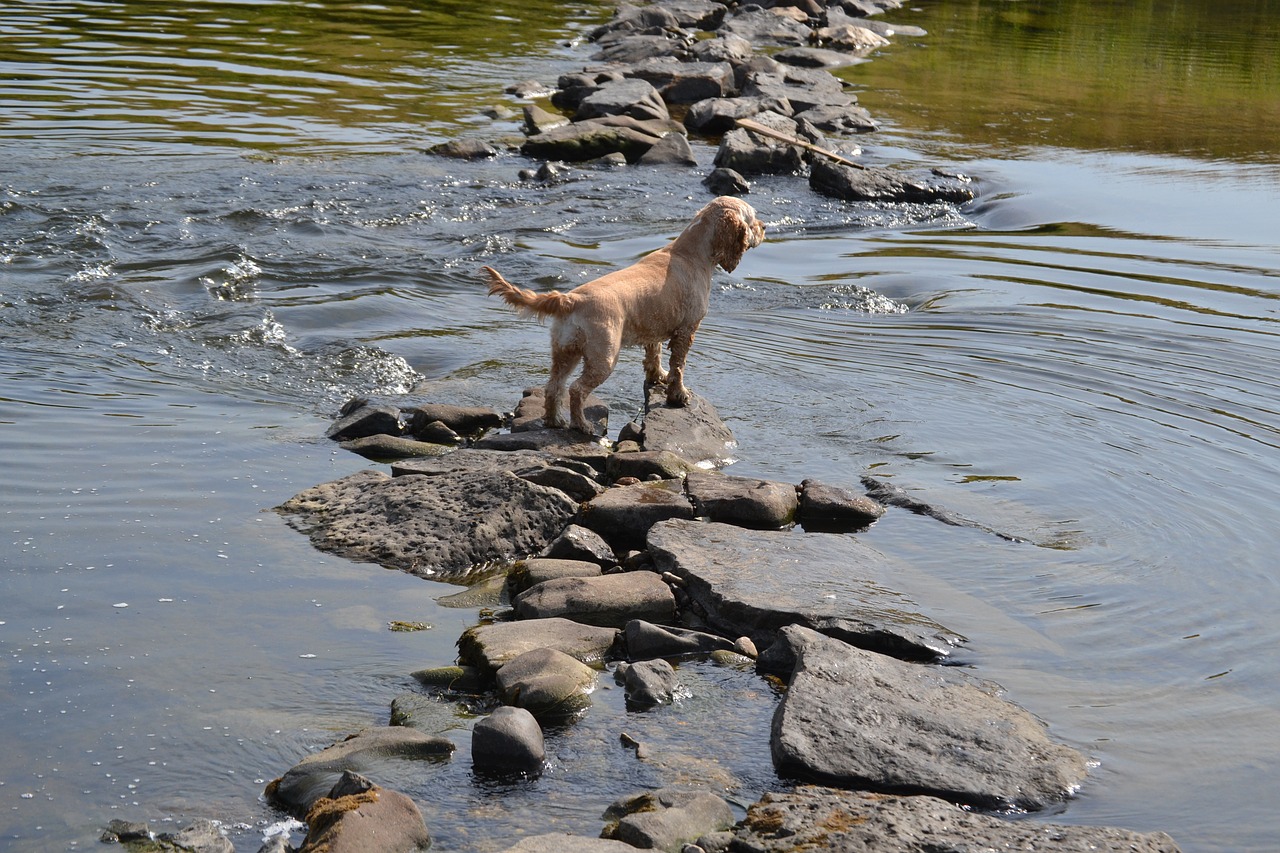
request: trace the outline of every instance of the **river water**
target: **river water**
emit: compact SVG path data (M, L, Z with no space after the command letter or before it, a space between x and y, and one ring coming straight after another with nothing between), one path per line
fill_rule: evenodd
M507 407L546 373L546 331L486 299L476 270L487 262L526 285L567 287L636 258L673 236L707 196L687 172L578 169L551 185L520 184L517 155L471 165L424 156L423 147L459 135L516 135L507 83L555 76L590 53L580 35L610 13L605 3L380 4L49 0L2 6L0 66L0 456L4 461L0 571L0 849L90 849L110 818L149 819L162 829L202 815L223 821L239 849L252 849L282 818L261 803L261 787L306 754L386 715L414 669L453 661L455 639L477 613L439 600L458 589L320 554L269 510L303 488L367 466L320 437L335 409L351 394L420 391L436 400ZM1088 785L1055 820L1168 830L1187 850L1273 850L1279 737L1280 372L1276 367L1280 288L1280 3L929 0L892 18L928 29L843 72L884 127L863 140L868 162L951 167L975 176L980 199L965 209L849 206L812 196L801 178L760 179L750 195L771 233L733 275L720 275L687 380L721 410L741 441L735 473L855 484L868 471L1025 543L893 511L861 538L927 577L911 591L932 618L972 638L963 660L1097 761ZM494 787L468 777L466 715L458 716L459 760L405 772L440 849L503 849L534 811L547 826L595 835L602 807L620 793L677 780L719 785L739 807L776 785L766 750L772 691L751 673L685 666L693 697L665 715L632 715L626 725L668 759L643 766L621 752L607 713L551 737L552 771L533 785ZM601 392L623 424L639 405L639 354L630 354ZM427 632L391 633L391 620L427 621ZM715 149L696 149L705 172Z

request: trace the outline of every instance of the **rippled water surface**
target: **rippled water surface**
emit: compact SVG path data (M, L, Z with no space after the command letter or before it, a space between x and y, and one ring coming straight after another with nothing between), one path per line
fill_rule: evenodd
M0 571L0 849L89 849L108 820L218 818L249 851L280 818L260 801L261 787L309 752L387 716L391 698L414 687L410 671L453 661L455 640L478 612L437 602L455 588L320 554L269 510L303 488L367 466L321 438L334 409L352 394L420 391L439 401L508 407L546 372L546 331L486 299L476 269L487 262L530 287L570 286L640 256L675 234L707 195L687 172L574 169L557 184L520 184L518 155L470 165L428 157L419 149L456 134L513 135L521 102L502 89L586 61L581 32L609 14L605 4L21 3L0 14L0 456L4 461ZM796 482L810 476L853 485L867 472L1026 543L893 510L861 538L913 567L912 595L932 618L972 638L964 660L1099 763L1082 793L1054 820L1167 830L1188 850L1272 850L1280 731L1276 556L1280 551L1280 435L1277 51L1271 4L928 1L894 19L926 28L844 73L884 128L862 140L868 161L953 167L975 176L980 200L962 209L844 205L810 195L802 178L760 179L750 196L771 232L732 275L719 274L688 379L724 413L741 443L734 471ZM439 850L504 849L535 809L547 826L595 835L603 806L621 793L677 780L719 785L740 808L774 785L766 741L773 689L750 673L692 664L681 671L694 696L673 709L625 719L629 733L658 747L659 762L643 764L617 745L620 696L602 685L595 712L551 739L552 770L536 784L495 789L469 778L467 713L453 732L458 761L406 768L402 786L421 803ZM621 425L639 406L638 352L600 389ZM427 632L391 633L391 620L427 621Z

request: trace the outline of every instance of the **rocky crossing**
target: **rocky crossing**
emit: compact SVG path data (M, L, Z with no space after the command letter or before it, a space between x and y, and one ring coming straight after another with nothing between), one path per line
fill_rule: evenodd
M770 482L723 473L735 440L712 406L697 395L686 408L671 408L651 393L642 422L623 425L614 443L543 427L541 390L529 388L510 414L423 400L353 400L328 432L343 447L384 465L306 490L276 509L321 550L479 589L501 602L458 638L459 658L413 673L421 692L393 698L389 726L372 725L301 761L265 788L268 801L309 826L300 851L409 851L429 847L431 835L413 798L378 784L380 769L402 758L470 762L476 775L532 779L544 768L544 725L566 726L590 711L597 679L610 677L625 690L627 714L651 714L678 695L681 661L707 658L742 665L786 685L769 733L773 763L788 788L767 793L738 820L720 791L679 788L639 791L604 810L599 837L535 834L509 848L511 853L625 851L636 847L686 853L783 853L787 851L1176 851L1168 835L1010 819L1011 815L1062 808L1088 777L1088 756L1051 738L1044 723L1002 696L1000 688L945 663L966 638L905 606L895 584L904 569L858 541L856 533L881 518L887 504L1012 539L882 483ZM551 102L570 118L528 105L521 153L545 163L522 178L551 180L563 162L697 166L687 135L720 139L708 191L742 194L751 174L807 174L814 192L859 201L962 202L973 198L965 178L857 167L851 138L876 126L828 68L854 62L895 35L922 36L924 32L877 19L901 0L793 0L771 8L696 0L660 0L647 6L621 6L613 21L592 33L596 64L561 76ZM496 709L473 724L471 755L464 757L420 709L424 701L460 694L482 697ZM103 836L138 849L225 851L231 846L208 821L156 839L142 826L116 820ZM486 157L499 153L491 143L460 139L433 150L444 157ZM607 435L607 406L595 399L588 412ZM261 853L292 851L285 836L274 836ZM531 80L512 91L535 93L545 88Z

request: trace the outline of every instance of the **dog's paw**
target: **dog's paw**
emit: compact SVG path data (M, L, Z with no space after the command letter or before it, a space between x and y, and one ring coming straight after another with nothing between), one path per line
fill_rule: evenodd
M687 406L691 399L690 392L682 385L669 388L667 396L667 405L675 407L683 407Z

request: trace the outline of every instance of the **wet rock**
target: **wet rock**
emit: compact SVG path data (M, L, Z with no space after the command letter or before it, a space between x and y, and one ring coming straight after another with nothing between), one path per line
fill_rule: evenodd
M725 97L734 90L734 72L729 63L683 62L672 58L658 57L628 67L625 75L648 81L660 92L663 100L668 104L692 104L707 98Z
M673 15L680 28L704 31L715 31L721 26L727 10L724 4L713 0L658 0L656 4Z
M422 439L428 426L439 421L457 434L469 436L477 436L488 430L500 427L504 421L502 415L491 409L480 407L466 407L453 405L432 403L424 403L404 408L404 415L410 419L410 432Z
M647 710L659 705L670 704L679 685L678 677L672 665L662 658L631 663L620 664L615 671L615 682L624 686L626 706L630 710Z
M914 25L898 24L879 20L857 19L858 25L865 27L882 36L889 38L897 36L914 38L927 36L928 32L922 28Z
M149 825L145 822L130 821L119 819L112 819L98 840L104 843L125 843L133 841L140 841L151 840L151 831Z
M534 135L571 124L569 118L558 113L553 113L534 104L530 104L523 107L523 126L526 134Z
M503 92L522 98L535 98L549 96L553 90L547 85L536 79L527 79L508 85Z
M589 706L591 693L596 682L596 671L572 657L554 649L545 648L532 650L518 656L498 669L496 677L499 694L505 704L525 709L539 719L562 719L576 715Z
M614 80L621 80L625 77L617 67L605 66L562 75L558 78L557 89L551 99L554 106L569 113L574 113L582 99L605 83Z
M854 104L844 106L816 106L799 113L794 117L798 122L803 121L807 122L817 129L826 133L841 135L847 135L872 132L879 128L867 110Z
M1026 541L1016 535L994 529L981 523L964 517L943 507L927 502L912 495L902 488L891 483L864 475L862 481L868 492L868 496L890 506L896 506L952 526L975 528L1012 542Z
M378 767L385 762L395 760L448 759L455 747L452 741L404 727L381 727L365 730L304 759L267 787L266 795L269 802L301 820L318 799L327 795L345 771L350 770L376 778Z
M481 140L464 138L451 140L428 148L428 154L454 159L471 160L485 159L497 156L500 152L491 145Z
M795 519L799 503L794 485L708 472L695 472L688 475L685 482L687 493L694 506L695 515L719 522L757 529L778 529L791 524Z
M431 442L416 440L398 436L379 434L345 441L340 444L341 448L373 460L381 461L410 458L440 456L453 450L453 442Z
M577 109L576 118L581 119L597 118L608 115L625 115L641 120L666 120L670 118L666 104L655 87L643 79L629 78L624 80L608 82L582 99Z
M567 126L549 130L527 139L520 148L525 156L541 159L580 162L592 160L614 153L622 154L629 163L634 163L660 139L668 133L681 131L682 127L678 122L653 120L642 121L626 116L607 116L575 122Z
M808 44L812 31L810 27L793 19L757 7L752 11L744 12L729 18L720 28L721 33L737 35L756 45L799 46Z
M390 708L390 725L406 727L430 735L437 735L447 731L464 727L463 721L459 719L457 706L452 702L442 700L434 696L428 696L417 693L404 693L393 699Z
M714 407L699 395L691 393L690 403L683 407L673 407L666 404L664 390L656 387L648 391L642 443L644 449L649 451L666 450L696 464L707 463L718 465L728 462L732 451L737 445L732 433L720 418Z
M486 673L475 667L454 665L433 667L413 672L410 676L426 687L450 692L475 694L482 691L488 686Z
M517 613L524 619L563 617L591 625L620 628L633 619L668 622L675 617L675 599L668 586L659 576L647 571L636 571L592 577L565 577L543 582L520 593L513 602Z
M569 577L600 577L603 568L594 562L568 559L538 558L531 558L516 564L508 579L509 587L513 594L517 594L545 581Z
M628 844L614 840L553 833L524 838L514 846L508 848L504 853L634 853L635 848Z
M666 519L693 519L693 508L684 493L682 483L673 479L626 486L615 486L582 506L578 519L578 523L596 532L617 549L643 548L647 531L655 524Z
M539 557L561 560L571 560L591 562L603 568L608 568L618 564L614 550L598 533L576 524L571 524L540 553Z
M809 68L821 68L828 69L842 67L863 62L862 58L844 51L810 47L793 47L773 54L773 58L783 64Z
M569 429L540 429L514 433L496 433L487 435L473 444L474 449L508 452L522 450L539 450L545 455L565 460L585 463L598 471L604 471L610 451L598 442L577 431Z
M1024 710L998 697L996 686L980 682L953 668L908 663L859 649L806 628L791 626L783 630L781 641L793 646L797 666L772 725L771 748L776 768L784 776L852 788L928 794L978 808L1040 810L1068 798L1086 778L1087 764L1082 753L1049 740L1044 724Z
M864 528L883 516L886 508L868 496L806 478L801 484L801 489L798 521L807 531L848 532Z
M687 139L683 134L671 133L661 139L640 158L639 164L649 166L675 166L688 167L697 165L697 160Z
M735 170L745 175L768 174L792 174L800 172L805 164L805 153L801 147L761 134L757 134L742 128L735 128L723 136L714 162L715 166ZM797 123L786 117L770 110L756 115L752 120L791 137L797 137Z
M946 657L964 638L911 610L911 600L893 588L909 577L908 569L853 538L798 533L793 531L753 531L722 524L670 521L654 526L647 541L656 569L672 573L685 581L684 591L711 630L730 636L748 635L761 649L771 645L783 627L794 624L806 626L864 648L909 659L932 660Z
M1036 853L1175 853L1180 849L1165 833L1140 833L1114 828L1064 825L1022 820L1012 820L976 813L937 798L925 796L896 796L802 785L791 792L767 792L759 802L750 806L745 819L734 829L735 849L772 853L785 853L805 849L839 850L845 853L877 853L886 849L886 839L892 839L892 848L901 853L935 853L941 851L1015 850Z
M182 851L182 853L234 853L234 847L231 841L224 837L218 824L208 819L197 819L191 824L176 832L159 834L153 839L136 839L129 843L129 850L150 850L166 853L170 851Z
M503 451L469 448L462 448L445 454L424 458L410 459L392 463L391 472L394 477L414 475L436 476L506 472L531 469L551 464L554 458L549 454L534 450Z
M550 465L527 471L516 471L517 475L529 482L560 490L572 499L579 502L587 501L603 492L604 488L592 478L581 473L558 465Z
M487 717L477 722L472 730L472 753L473 769L479 773L511 773L540 774L546 757L542 731L534 716L526 709L503 706L496 709Z
M660 626L641 620L633 620L624 625L623 638L627 660L634 661L702 654L706 654L718 650L730 650L735 648L734 642L726 638L711 634L682 628Z
M533 386L524 389L522 397L516 406L511 427L511 432L520 432L545 429L543 419L545 412L545 389L541 386ZM594 393L588 396L584 404L584 414L596 433L603 434L607 432L609 410L608 405Z
M702 62L727 62L733 64L747 61L752 55L753 48L750 42L740 36L730 33L718 33L716 37L697 41L690 49L693 58Z
M319 799L307 813L308 833L297 853L362 853L373 850L386 851L414 851L427 849L432 842L420 811L412 799L400 792L383 788L356 774L346 772L327 797Z
M649 29L641 33L624 35L617 34L602 38L599 42L601 49L590 58L594 61L629 65L659 56L671 56L681 60L688 59L687 43L691 36L678 37L679 30L662 31L657 33Z
M740 196L750 193L750 184L739 172L728 168L716 168L703 179L703 183L709 190L717 195L729 195Z
M731 828L735 822L730 806L719 797L704 791L665 788L616 801L606 812L605 819L617 819L617 825L606 828L605 834L640 848L678 852L683 844L706 834Z
M969 187L959 182L950 180L925 181L915 180L893 171L880 168L858 169L823 160L815 160L810 176L810 186L815 192L847 201L882 201L924 203L945 202L960 204L973 200L975 194Z
M561 491L530 483L507 471L466 476L404 476L392 478L375 471L364 471L306 490L277 508L295 526L308 534L316 548L356 560L371 561L414 574L441 579L459 579L496 562L508 562L540 552L576 515L579 506Z
M815 31L816 42L825 47L847 52L863 54L890 44L888 39L865 27L846 24L823 27Z
M403 434L403 428L400 418L401 414L399 408L388 404L363 404L344 411L341 417L330 426L325 436L336 441L344 441L382 434L397 436Z
M795 111L786 99L770 96L732 98L712 98L701 101L691 106L684 119L685 126L689 131L707 136L723 135L736 127L738 119L754 117L766 111L788 116Z
M612 481L623 477L634 477L640 480L647 480L655 475L662 479L677 479L692 471L699 470L693 463L667 450L649 450L622 454L616 453L608 459L605 475Z
M788 103L794 112L798 113L820 106L848 106L856 103L856 97L844 91L842 82L825 70L787 66L783 66L778 73L757 72L749 75L742 91L743 97L765 98Z
M614 16L611 20L593 29L588 35L589 41L598 41L612 34L638 32L653 29L667 30L681 27L680 19L663 4L655 4L640 6L625 4L616 9Z
M584 663L590 664L602 661L609 655L617 639L618 630L592 626L561 618L547 618L495 623L471 627L464 631L458 642L459 660L465 665L473 666L483 672L494 673L503 665L528 651L543 648L556 649Z
M413 429L415 437L422 442L450 446L456 446L463 443L463 438L454 430L442 421L434 420Z

